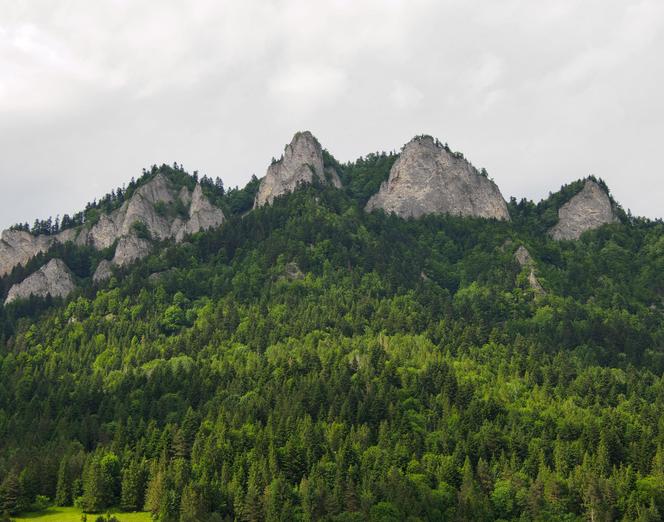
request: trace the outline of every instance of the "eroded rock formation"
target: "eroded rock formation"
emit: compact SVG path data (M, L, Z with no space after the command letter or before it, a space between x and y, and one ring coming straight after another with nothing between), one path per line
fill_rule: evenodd
M555 240L576 240L586 231L598 228L603 225L617 221L610 198L603 188L593 180L588 179L581 191L560 207L558 212L559 222L548 231Z
M93 275L93 282L97 284L102 282L108 279L112 276L112 263L107 260L102 260L97 267Z
M275 197L294 191L301 184L310 183L316 178L323 183L330 183L337 187L341 187L340 180L334 169L324 169L322 150L320 143L309 131L296 133L290 144L286 146L282 158L269 166L266 175L261 182L258 192L255 199L254 208L271 203Z
M222 210L212 205L203 193L200 184L191 191L184 186L178 191L163 174L157 174L154 178L137 189L130 199L119 208L108 214L103 214L95 225L66 230L55 236L34 236L28 232L7 230L3 232L0 242L0 276L6 275L16 266L23 265L36 255L46 251L56 243L75 242L80 245L90 245L98 249L105 249L118 242L113 264L123 266L150 253L149 241L138 237L137 227L145 231L150 238L160 240L172 238L179 242L187 235L221 225L225 218ZM187 209L186 215L178 215L177 206ZM100 271L99 278L104 275Z
M530 287L535 293L537 295L542 295L547 294L538 279L535 272L536 268L535 263L529 251L523 246L519 246L514 255L514 257L521 268L528 270L528 283Z
M5 305L17 299L27 299L32 295L41 297L45 297L49 295L53 297L63 298L69 295L76 287L72 273L63 261L59 259L52 259L52 260L21 282L12 286L5 301Z
M427 214L446 214L510 220L506 204L496 184L478 172L468 161L452 153L429 136L415 137L404 148L399 158L392 167L388 180L381 185L379 192L371 197L366 206L366 210L382 209L389 213L394 213L404 218L411 217L417 218Z

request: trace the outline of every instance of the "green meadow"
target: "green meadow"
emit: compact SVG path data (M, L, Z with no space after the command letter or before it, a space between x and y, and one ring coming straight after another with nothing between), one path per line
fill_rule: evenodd
M12 517L13 520L20 521L58 522L81 522L83 513L80 509L72 507L53 507L40 512L27 514L16 517ZM152 520L149 512L142 512L128 513L111 510L110 513L115 515L120 522L148 522ZM87 517L88 522L93 522L99 514L88 514Z

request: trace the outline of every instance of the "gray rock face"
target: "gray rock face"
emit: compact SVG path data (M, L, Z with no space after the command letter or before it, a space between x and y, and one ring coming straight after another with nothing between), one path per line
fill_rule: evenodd
M121 238L118 243L116 249L112 262L113 265L123 267L147 256L151 250L151 243L147 240L139 238L134 235L128 235Z
M536 276L535 269L535 263L529 251L523 246L519 246L514 255L514 257L519 265L523 268L529 270L528 280L528 284L535 294L540 296L547 294Z
M174 234L176 241L181 242L186 235L196 233L202 230L206 230L220 226L224 222L225 218L222 210L212 205L208 199L204 196L201 186L197 185L192 193L189 197L190 204L189 213L189 220L185 223L176 226L176 230Z
M559 220L557 224L549 230L549 234L556 240L576 240L586 231L598 228L602 225L618 221L607 193L595 182L589 179L585 183L584 188L560 208L558 212Z
M99 264L93 275L93 283L98 284L104 282L112 277L112 263L107 260L102 260Z
M54 242L53 236L34 236L26 231L6 230L2 232L0 243L0 277L10 273L14 267L25 264L33 257L40 253L47 251Z
M0 277L10 273L13 268L26 263L37 254L47 251L53 244L71 241L79 245L90 245L98 249L105 249L120 241L113 263L122 266L147 254L146 242L135 237L132 227L137 222L144 223L152 238L162 240L172 238L179 242L187 235L221 225L225 218L222 210L211 204L198 184L192 192L183 186L178 192L163 175L159 174L142 186L119 208L107 215L102 215L96 224L90 228L68 229L55 236L34 236L28 232L7 230L2 233L0 244ZM188 210L188 216L185 220L163 211L173 205L178 199ZM106 267L102 267L99 277L106 273Z
M261 182L253 208L272 203L275 197L294 191L299 184L310 183L316 178L324 183L329 183L337 187L341 187L340 179L333 169L324 169L321 145L309 131L296 133L290 144L286 146L282 158L268 167L266 175Z
M514 256L518 263L522 267L529 267L534 265L534 262L528 250L523 246L519 246L514 255Z
M367 211L382 209L389 213L394 213L404 218L411 217L417 218L427 214L446 214L510 220L506 204L497 186L490 180L482 175L469 163L463 158L457 157L435 142L433 138L427 136L414 138L404 148L399 158L392 167L388 180L381 185L379 192L371 197L366 206Z
M13 286L10 290L4 304L8 304L17 299L28 299L31 295L45 297L49 295L63 298L69 295L76 287L73 277L69 269L63 261L59 259L53 259L33 274L20 283Z

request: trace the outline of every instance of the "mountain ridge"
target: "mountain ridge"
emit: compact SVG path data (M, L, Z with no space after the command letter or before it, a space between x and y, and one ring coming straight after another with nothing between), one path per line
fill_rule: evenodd
M3 231L0 242L0 277L7 276L16 266L23 266L31 259L46 252L55 245L72 242L79 246L89 245L99 251L114 248L112 258L100 260L92 276L94 283L99 284L111 276L113 265L121 268L149 255L155 241L172 240L179 244L188 235L220 226L227 218L222 209L208 198L196 176L189 176L180 168L172 171L153 169L149 175L145 174L122 199L84 223L47 235L43 234L33 235L22 228ZM419 218L427 214L444 214L510 220L508 207L494 182L474 167L460 153L455 153L430 136L417 136L406 144L390 169L389 176L369 199L364 211L382 210L406 218ZM253 185L257 187L253 200L253 209L273 203L276 198L291 193L303 185L315 183L345 190L338 172L342 168L309 131L296 133L279 160L274 160L267 170L266 176ZM558 222L547 231L555 239L578 239L582 233L618 219L609 200L607 187L588 178L583 186L593 188L581 194L583 188L560 206ZM583 197L584 204L573 204ZM573 232L559 232L571 228ZM594 213L589 219L584 215Z

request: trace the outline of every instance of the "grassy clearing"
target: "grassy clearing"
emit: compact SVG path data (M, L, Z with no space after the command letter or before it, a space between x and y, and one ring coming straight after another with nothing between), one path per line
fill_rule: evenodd
M79 509L72 507L52 507L38 513L31 513L11 518L14 520L20 521L57 522L81 522L82 513ZM114 510L109 511L116 516L120 522L151 522L150 514L146 512L130 513L126 513ZM87 518L88 522L93 522L98 515L92 514L88 514Z

